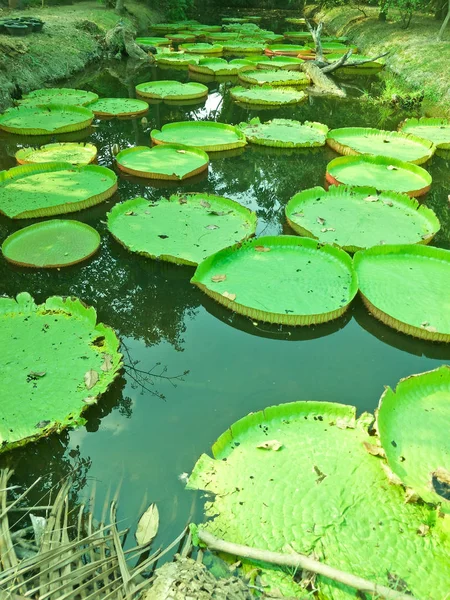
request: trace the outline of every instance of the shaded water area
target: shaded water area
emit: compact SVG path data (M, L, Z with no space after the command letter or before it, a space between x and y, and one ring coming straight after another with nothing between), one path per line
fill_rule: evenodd
M78 464L75 492L78 500L87 499L95 482L99 499L122 483L119 515L124 525L133 527L144 502L156 501L161 513L161 525L157 543L168 544L191 518L201 519L201 505L194 492L185 491L179 474L190 472L196 460L230 424L246 414L274 404L304 399L354 404L360 411L374 411L385 385L394 386L402 377L434 368L450 360L450 347L413 339L375 321L357 298L346 315L329 324L306 328L291 328L252 322L221 307L189 283L194 269L151 261L128 252L109 235L104 219L114 203L140 196L155 201L172 193L198 191L227 196L254 210L258 217L257 235L292 233L285 221L284 208L288 200L301 189L324 184L326 164L337 155L329 148L298 150L269 149L248 145L245 149L212 155L208 174L182 184L156 186L120 175L118 193L111 199L93 208L66 216L90 224L100 232L103 241L99 253L86 263L60 270L26 270L0 260L0 293L9 295L28 290L39 303L52 295L74 295L96 308L100 320L115 328L123 343L125 370L109 391L86 414L88 425L75 431L61 433L1 457L2 465L10 461L16 468L16 483L31 483L37 476L44 476L34 493L35 500ZM150 145L150 130L178 120L212 120L235 124L258 115L263 120L282 118L319 121L331 127L366 126L393 129L407 115L359 99L364 89L377 93L379 78L358 77L347 82L348 100L312 97L304 105L273 110L247 110L234 104L227 93L231 83L208 82L210 94L204 105L188 106L151 105L146 124L140 118L128 120L96 120L89 130L58 137L58 141L92 141L99 148L99 164L115 169L112 146ZM164 70L148 66L137 68L118 61L89 70L63 85L81 87L105 96L134 96L134 84L155 79L189 80L188 70ZM450 249L449 160L436 156L427 166L435 181L424 202L435 210L443 225L433 244ZM33 139L3 134L0 138L0 168L15 166L14 154L19 147L56 141L56 137ZM34 221L13 221L0 216L0 239Z

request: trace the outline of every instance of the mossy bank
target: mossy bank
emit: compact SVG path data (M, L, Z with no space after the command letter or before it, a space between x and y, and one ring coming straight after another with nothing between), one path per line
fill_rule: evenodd
M0 17L30 15L39 17L46 22L43 32L34 34L21 38L0 35L0 112L11 105L14 99L34 89L58 82L81 70L89 63L101 57L104 50L104 40L106 32L115 26L119 20L133 27L139 32L146 32L150 24L162 20L156 9L149 8L145 5L129 0L126 4L125 14L120 16L96 2L80 2L74 5L37 8L21 11L0 10Z
M445 32L441 43L436 40L441 23L428 16L422 14L414 16L408 29L402 28L398 15L393 11L389 13L387 22L380 22L377 17L379 8L363 7L364 12L354 7L339 7L318 12L309 8L308 12L314 14L315 21L323 21L329 33L348 36L358 47L361 53L374 55L389 51L389 55L385 59L387 68L386 75L387 89L393 93L397 90L402 91L413 91L424 90L424 106L427 113L434 115L450 115L450 42L450 28Z

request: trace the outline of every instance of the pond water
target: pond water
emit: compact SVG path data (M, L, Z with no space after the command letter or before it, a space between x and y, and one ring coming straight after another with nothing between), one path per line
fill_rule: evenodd
M131 178L119 177L119 191L112 199L90 209L67 216L93 225L102 235L101 251L89 261L60 271L26 270L0 260L0 294L12 295L28 290L39 303L51 295L74 295L96 308L100 320L112 326L122 339L126 369L97 406L89 409L87 426L27 446L0 459L16 467L16 484L30 483L43 475L34 495L35 500L76 466L75 499L87 498L95 484L99 498L97 516L107 493L121 484L119 512L123 525L133 526L144 504L157 502L162 520L157 543L167 544L179 533L191 516L201 520L201 507L195 493L186 491L178 476L191 470L197 459L231 423L250 412L270 405L304 399L354 404L360 411L374 411L385 385L394 386L400 378L434 368L450 360L450 347L416 340L386 327L371 317L358 299L344 317L332 323L308 328L291 328L252 322L221 307L189 283L194 269L156 262L129 253L106 232L105 216L115 202L141 196L153 201L181 191L201 191L230 197L258 213L258 235L292 233L284 220L284 206L297 191L324 183L325 165L337 155L328 148L301 151L249 147L224 154L212 154L209 175L183 184L151 186ZM114 169L112 146L150 145L150 130L176 120L214 120L234 124L259 115L263 121L274 117L321 121L331 127L364 126L394 129L405 115L358 98L365 89L376 93L380 82L375 79L355 78L347 83L348 100L311 97L308 103L292 108L250 112L233 104L228 93L230 83L210 83L207 103L197 107L152 105L145 123L140 119L96 121L90 130L60 137L60 141L88 141L98 146L100 164ZM91 69L63 85L82 87L104 96L133 96L135 84L154 79L188 80L188 71L135 68L116 62ZM444 226L433 243L450 248L449 162L436 156L427 166L435 181L424 202L436 211ZM0 168L14 167L14 152L24 145L48 143L55 138L29 139L3 134L0 139ZM0 216L0 239L33 221L12 221ZM149 377L137 370L153 373Z

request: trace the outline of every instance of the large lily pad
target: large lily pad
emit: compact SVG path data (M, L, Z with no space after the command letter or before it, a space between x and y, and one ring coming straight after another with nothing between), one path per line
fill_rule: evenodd
M261 106L279 106L293 104L298 104L307 100L308 97L306 93L300 90L296 90L291 88L275 88L271 86L261 86L246 88L241 86L237 86L230 89L230 95L234 100L243 104Z
M100 245L100 236L97 231L88 225L79 221L54 219L31 225L13 233L3 242L2 249L3 254L8 261L22 266L43 268L57 268L72 265L87 259L97 252Z
M161 130L152 130L151 135L152 141L156 144L171 144L175 143L189 145L207 151L219 151L228 150L245 146L247 142L244 135L238 128L231 125L221 123L206 121L187 121L185 122L177 122L164 125Z
M221 54L223 50L222 46L218 44L200 43L189 43L183 44L179 48L190 53L199 54Z
M248 42L236 40L224 40L222 44L224 52L240 54L262 53L264 50L264 44L256 42Z
M149 106L145 101L132 98L102 98L87 106L96 116L107 117L131 117L145 114L148 110Z
M331 566L394 589L401 585L417 598L439 600L444 598L450 586L450 572L447 567L450 542L448 529L433 507L405 502L405 493L401 487L390 485L382 466L383 460L366 452L365 444L372 446L377 439L367 433L368 414L356 420L354 407L324 402L295 402L267 408L247 416L232 425L212 446L213 458L202 454L188 480L188 488L203 490L214 496L205 505L207 521L201 527L226 540L265 550L287 553L296 552L311 555ZM349 600L360 596L354 589L318 575L315 582L321 598L329 600ZM262 584L277 588L283 572L275 566L259 563ZM307 592L299 586L292 590L294 573L290 573L291 587L285 595L304 598ZM247 559L243 565L251 568Z
M75 166L63 162L28 164L0 172L0 212L11 218L32 218L55 215L77 211L97 204L112 196L117 188L117 178L113 171L107 168L95 165Z
M428 140L409 134L403 134L398 132L359 127L349 127L347 128L333 129L328 133L327 144L337 152L344 155L354 155L365 154L386 156L417 164L422 164L431 158L436 150L436 146Z
M168 199L163 198L154 204L140 197L115 206L108 215L108 229L119 242L132 251L149 257L179 264L196 265L213 253L224 247L253 235L256 228L256 214L231 199L199 193L172 196Z
M20 104L31 106L53 104L83 106L93 102L98 99L98 95L92 92L82 90L67 88L46 88L33 91L26 95L20 100Z
M185 31L180 31L178 32L170 33L165 36L166 37L173 42L178 43L180 43L195 42L196 36L194 33Z
M421 196L429 190L432 180L431 175L424 169L416 165L392 158L380 156L359 155L341 157L334 159L327 165L326 180L333 185L343 184L374 187L379 190L389 190L404 193L414 197Z
M193 82L187 83L182 83L172 80L161 80L143 83L136 86L136 91L140 96L153 99L176 100L189 100L205 98L208 94L208 87L202 84Z
M125 149L118 153L116 159L119 169L132 175L154 179L173 180L182 180L197 175L208 168L209 159L207 153L197 148L180 145L173 144L156 146L152 148L145 146L139 146Z
M265 69L261 69L242 73L239 73L239 79L244 82L254 85L289 86L305 86L309 84L310 78L305 73L296 71L273 70Z
M285 56L291 56L295 57L299 54L302 54L309 50L302 45L280 44L272 44L268 46L268 50L273 53Z
M189 65L189 70L193 72L211 75L221 76L222 75L236 75L243 70L247 69L248 70L253 68L253 63L245 59L234 59L230 61L219 58L203 58L198 61L198 63Z
M355 253L354 264L358 275L360 292L364 302L372 314L377 318L397 330L423 339L450 342L450 251L428 246L408 245L388 245L375 247Z
M290 325L308 325L326 322L339 317L345 312L357 291L357 282L350 258L345 252L331 246L324 246L311 239L292 236L269 236L248 241L216 253L199 265L191 281L215 300L236 312L257 320Z
M25 105L9 109L0 116L0 129L12 133L27 135L43 135L65 133L81 130L89 126L92 122L94 118L94 114L88 109L84 107L60 105L35 106L31 106Z
M169 66L189 67L187 65L196 63L199 59L200 55L193 54L181 52L173 52L169 53L156 54L156 58L155 56L158 65Z
M380 192L374 188L363 187L331 186L328 192L319 186L297 193L286 205L285 212L289 225L300 235L308 235L323 242L334 244L350 252L382 244L429 244L440 228L439 220L431 209L419 204L417 200L406 195L388 191Z
M294 148L324 146L329 127L320 123L306 121L302 123L298 121L286 119L274 119L265 123L261 123L260 118L252 118L249 123L241 123L240 127L244 133L248 141L255 144L274 147L287 148Z
M382 445L385 451L389 466L405 485L411 488L426 502L442 504L443 511L450 512L450 437L448 433L448 424L450 420L450 367L445 365L433 371L411 376L401 380L394 391L389 386L382 395L377 413L377 425Z
M287 31L283 34L286 39L294 41L310 42L313 38L311 33L307 31Z
M416 135L429 140L435 144L440 149L450 149L450 120L443 118L427 118L423 117L419 119L415 118L410 118L401 123L399 128L402 132Z
M38 148L23 148L16 152L15 157L18 164L40 163L51 162L66 162L75 165L86 165L94 161L97 155L97 148L93 144L87 143L77 143L67 142L65 143L54 143L45 145Z
M0 297L0 343L2 350L0 361L2 376L0 380L2 411L0 419L0 448L4 451L65 428L84 423L80 416L88 406L96 402L117 376L122 364L118 349L119 341L112 329L96 321L96 311L75 298L50 297L43 305L36 305L29 293L20 293L16 299Z
M257 69L272 69L293 70L295 71L300 70L305 61L300 58L289 56L282 56L274 55L272 58L264 57L268 60L262 60L257 63Z
M145 48L153 46L155 47L162 46L169 46L171 42L165 37L140 37L135 39L136 44Z

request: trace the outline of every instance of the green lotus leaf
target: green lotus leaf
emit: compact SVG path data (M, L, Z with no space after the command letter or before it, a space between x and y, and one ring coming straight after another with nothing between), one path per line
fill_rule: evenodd
M79 143L68 142L64 143L54 143L45 145L38 148L23 148L16 152L15 157L18 164L54 162L66 162L75 165L86 165L94 161L97 155L97 148L93 144L87 143Z
M300 25L306 24L306 20L307 19L303 18L288 17L284 19L287 23L296 24L302 24Z
M196 63L199 59L199 55L186 53L182 52L172 52L168 53L157 54L155 57L158 65L177 66L187 66Z
M164 36L173 42L178 43L196 42L195 41L196 37L193 33L184 31L178 31L180 32L169 33Z
M233 53L262 53L264 49L264 45L263 43L239 41L240 40L232 41L224 40L222 45L224 52Z
M450 120L443 118L429 118L423 117L419 119L415 118L408 118L400 124L399 130L405 133L410 133L431 141L440 149L450 149Z
M176 31L181 30L185 27L185 24L169 23L159 23L157 24L152 24L151 26L151 30L156 33L176 32Z
M351 49L355 55L358 51L357 47L337 42L323 42L322 45L322 49L324 54L332 54L341 56L347 52ZM313 51L315 50L315 45L310 42L305 44Z
M320 123L306 121L302 123L298 121L286 119L274 119L265 123L261 123L258 117L247 123L241 123L240 127L244 133L248 141L255 144L274 147L287 148L316 147L325 145L325 143L328 127Z
M148 110L149 107L147 103L142 100L131 98L102 98L87 106L96 116L111 117L131 117L145 114Z
M267 47L273 53L287 56L291 56L295 57L299 54L303 54L308 52L308 48L302 45L280 44L272 44Z
M30 106L51 104L83 106L88 104L98 99L98 95L92 92L82 90L67 88L46 88L33 91L26 95L19 101L21 105L26 105Z
M264 55L251 55L253 56L249 56L244 59L253 65L253 67L260 68L261 68L260 65L267 65L269 69L270 67L271 69L271 57Z
M337 152L344 155L352 155L367 154L391 157L416 164L422 164L431 158L436 150L436 146L428 140L409 134L362 127L349 127L330 130L326 143Z
M166 46L170 45L170 40L165 37L140 37L135 39L135 43L140 46L146 47L149 46Z
M256 229L256 214L231 199L202 193L171 196L169 199L162 198L154 204L140 197L114 206L108 216L108 228L114 238L131 251L152 258L175 263L195 266L210 255L224 247L252 236Z
M291 88L285 88L266 86L260 86L248 88L237 86L230 89L230 95L234 100L244 104L262 106L278 106L292 104L297 104L306 101L308 97L303 91L295 90Z
M200 43L192 43L190 44L184 44L180 46L180 50L181 49L190 53L199 54L221 54L223 50L222 46L218 44Z
M95 310L86 306L76 298L50 297L44 304L36 305L29 293L20 293L16 299L0 297L0 344L3 352L0 359L2 376L0 382L2 402L2 417L0 421L0 445L2 452L64 428L78 425L85 422L80 416L88 406L96 402L117 376L122 366L122 357L118 350L120 342L113 330L101 323L97 323Z
M307 235L326 243L330 243L350 252L382 244L429 244L440 228L439 220L431 209L419 204L417 200L406 195L388 191L378 192L375 188L365 187L330 186L328 192L319 186L297 193L287 204L285 210L288 223L299 235Z
M327 245L323 246L311 238L299 238L295 236L268 236L248 241L220 251L204 260L197 269L191 281L215 300L236 312L256 320L289 325L308 325L326 322L339 317L346 311L357 291L357 282L350 257L341 250ZM224 279L217 278L225 275Z
M196 24L190 24L186 29L190 31L204 33L202 32L209 33L220 32L221 30L222 29L220 25L216 25Z
M189 70L196 73L211 75L236 75L243 70L247 69L251 70L255 64L245 59L234 59L228 62L227 60L220 58L201 58L197 64L189 65Z
M294 70L301 70L301 67L305 60L296 57L286 56L280 56L274 55L268 62L264 61L258 62L257 69L271 69Z
M444 365L437 369L402 379L395 390L387 387L381 398L377 414L377 426L381 443L385 451L388 463L393 472L400 478L404 485L414 490L425 502L442 504L442 508L445 512L450 513L450 437L448 433L448 424L450 420L450 366Z
M56 215L81 210L102 202L112 196L117 188L117 178L114 172L107 168L95 165L76 166L63 162L49 162L51 163L29 164L16 167L0 172L0 212L11 218L33 218Z
M154 179L173 180L182 180L197 175L208 168L209 160L208 155L204 151L197 148L183 145L170 144L157 146L150 148L146 146L140 146L124 149L116 157L117 165L119 169L132 175Z
M249 21L249 19L245 17L222 17L222 22L225 23L248 23Z
M57 268L72 265L87 259L97 252L100 245L100 236L96 230L84 223L73 220L59 220L55 219L28 226L13 233L3 242L2 249L3 255L8 261L22 266L43 268Z
M432 180L431 175L422 167L393 158L380 156L363 155L339 157L333 160L327 165L326 180L334 185L342 184L375 187L379 190L389 190L402 193L406 193L411 196L416 197L423 195L429 190Z
M377 318L397 330L419 338L450 343L450 251L429 246L413 245L387 245L370 248L356 253L354 257L354 264L358 275L360 292L364 302L372 314Z
M287 31L283 34L285 39L294 41L298 41L307 42L312 41L312 35L310 32L302 31Z
M294 402L270 407L247 416L233 424L212 446L213 458L202 454L188 479L188 488L203 490L213 495L205 505L206 522L201 527L225 540L275 552L298 552L308 555L315 554L317 559L331 566L394 589L400 581L418 599L442 600L450 588L450 573L448 566L450 539L448 528L435 509L425 505L405 503L405 493L400 486L389 485L382 466L383 460L368 453L364 444L373 445L376 439L367 432L368 414L356 420L354 407L325 402ZM350 600L360 596L353 589L319 575L315 581L319 597L328 600ZM261 585L271 585L274 574L281 572L275 566L243 560L244 566L261 568ZM290 597L305 598L306 591L298 585L296 592L286 593ZM426 528L426 535L419 535Z
M375 60L371 60L360 65L344 65L338 68L339 71L344 69L349 71L352 70L352 72L357 72L365 70L381 70L384 66L380 59ZM359 55L352 55L349 59L350 62L363 61L368 61L371 57L363 55L357 54ZM339 54L330 53L326 55L326 59L331 62L337 61L342 58L342 54L343 53Z
M310 78L305 73L296 71L288 71L288 72L279 70L259 69L260 70L248 71L239 73L239 79L244 82L255 85L270 85L274 87L281 86L307 86L310 82Z
M172 80L160 80L150 82L142 83L136 86L136 91L140 96L148 98L170 100L185 100L202 99L208 95L208 90L207 86L197 83L182 83Z
M164 125L161 130L152 130L151 137L154 144L182 144L196 147L208 152L228 150L245 146L247 142L244 135L238 128L231 125L216 122L206 121L188 121L184 122L177 122Z
M92 122L94 118L94 114L88 109L84 107L51 104L43 106L31 106L25 105L14 108L10 108L0 115L0 129L13 133L25 135L47 135L51 133L65 133L82 130L88 127Z
M233 32L219 32L217 33L212 33L207 36L207 38L213 41L217 41L221 42L225 41L234 40L238 39L239 35L237 33Z

